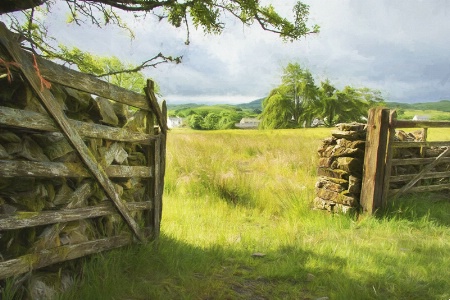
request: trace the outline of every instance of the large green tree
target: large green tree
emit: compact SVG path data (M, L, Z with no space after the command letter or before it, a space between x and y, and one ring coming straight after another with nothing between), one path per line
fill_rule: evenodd
M282 77L282 82L280 86L272 91L269 96L264 101L261 126L263 128L275 128L298 127L305 123L308 127L315 114L318 89L315 84L312 74L308 69L303 68L297 63L289 63L284 69Z
M273 90L272 90L268 97L263 101L263 110L261 116L260 115L261 120L260 127L263 129L275 129L290 128L295 127L296 124L293 117L294 111L294 106L292 100L289 96L285 86L281 86Z
M63 49L53 42L45 25L45 16L51 17L52 11L57 3L65 3L70 21L81 25L87 21L101 27L110 24L114 24L126 29L128 25L121 20L121 12L129 12L136 18L141 18L144 24L146 18L155 18L161 21L165 21L176 27L184 27L186 31L186 43L189 43L189 33L192 28L201 28L208 34L220 34L225 27L226 16L232 16L246 25L258 24L265 30L278 34L283 40L296 40L308 34L318 32L318 25L308 26L309 6L299 1L293 8L293 16L289 18L280 15L272 4L262 5L259 0L0 0L0 14L4 14L11 29L19 34L24 46L34 52L47 57L62 60L79 67L81 61L72 59L66 55ZM181 58L158 53L141 64L125 71L138 70L169 61L180 62Z
M333 86L328 79L320 83L320 89L315 84L313 76L309 70L302 68L298 63L290 63L284 70L281 85L272 91L263 103L263 111L261 115L261 128L266 129L288 128L305 126L309 127L314 119L318 119L323 120L326 126L333 126L338 123L342 122L363 121L367 114L369 108L383 104L384 102L380 92L369 88L354 88L350 86L345 86L341 91Z
M321 82L321 87L319 91L319 118L323 119L325 125L331 127L338 123L355 121L362 122L367 115L369 108L384 104L384 100L381 95L380 91L367 88L368 87L356 89L346 85L342 90L338 90L327 80Z

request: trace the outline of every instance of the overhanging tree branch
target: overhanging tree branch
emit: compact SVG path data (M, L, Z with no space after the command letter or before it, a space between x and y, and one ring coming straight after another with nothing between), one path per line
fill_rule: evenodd
M316 25L311 29L306 25L309 13L308 6L299 1L293 8L293 22L279 15L272 5L262 6L258 0L116 0L0 0L0 14L18 11L22 11L28 23L19 22L15 16L8 15L11 20L10 26L15 31L23 36L26 42L23 47L49 58L62 60L70 64L78 64L80 60L67 55L61 47L56 47L49 36L44 24L37 19L34 8L41 5L46 5L47 12L40 10L39 14L44 15L51 12L52 5L58 1L67 3L72 22L81 25L87 21L101 28L109 24L113 24L127 30L133 38L133 32L121 18L117 12L120 10L133 13L137 17L136 13L141 12L144 18L149 14L156 16L159 21L165 20L174 27L180 27L185 25L186 35L186 44L190 44L190 26L200 27L207 33L221 34L225 26L221 18L228 13L239 20L245 25L259 24L260 27L267 31L278 34L285 40L296 40L303 36L319 31ZM154 67L165 62L180 62L181 57L164 56L160 53L153 58L145 61L138 66L121 70L114 70L114 75L123 72L127 73L133 70L139 71L148 67ZM107 76L113 74L109 72L101 72L100 76Z
M139 65L135 67L131 68L114 71L109 72L101 74L95 75L97 77L103 77L121 74L126 73L133 73L141 71L144 69L151 67L155 67L160 64L170 62L181 63L182 57L177 57L165 56L161 53L159 53L159 54L143 62Z

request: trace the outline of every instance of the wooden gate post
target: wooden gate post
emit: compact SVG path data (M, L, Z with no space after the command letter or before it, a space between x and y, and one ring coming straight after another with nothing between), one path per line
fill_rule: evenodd
M363 173L362 188L360 200L360 203L364 212L373 213L382 206L382 201L384 184L385 162L389 124L389 109L385 108L376 108L370 110L368 119L366 140Z

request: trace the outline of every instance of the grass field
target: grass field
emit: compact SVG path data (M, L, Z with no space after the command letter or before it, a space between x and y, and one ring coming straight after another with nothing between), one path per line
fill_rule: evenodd
M448 194L442 193L407 196L397 201L376 216L355 217L331 214L310 209L316 179L317 148L321 140L330 135L330 129L311 129L270 131L208 131L173 130L169 133L168 144L166 182L161 236L158 243L130 247L94 256L84 266L82 279L76 288L62 295L60 299L316 299L322 297L333 299L450 299L450 200ZM430 130L430 140L448 139L448 129Z
M450 119L450 112L441 111L433 110L420 110L406 109L400 114L398 116L399 119L408 120L412 120L414 116L418 115L419 116L427 116L430 120L439 121L449 121Z

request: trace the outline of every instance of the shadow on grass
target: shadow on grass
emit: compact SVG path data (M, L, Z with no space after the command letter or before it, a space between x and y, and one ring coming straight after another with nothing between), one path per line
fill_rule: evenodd
M86 260L80 285L62 295L60 299L314 299L318 296L327 296L327 289L314 286L315 278L323 274L329 274L332 268L341 277L340 271L345 264L345 260L328 256L324 257L296 248L287 247L275 252L270 252L259 256L249 252L215 247L204 249L187 244L162 235L157 243L124 248L93 256ZM331 269L309 269L306 265L311 258L327 262ZM323 294L316 295L319 291Z
M386 209L378 213L377 216L389 219L397 219L406 220L414 222L420 221L433 222L437 224L437 225L450 226L450 191L445 191L441 192L412 194L408 194L393 201L390 201Z
M288 299L316 299L322 297L333 299L429 299L436 298L436 289L440 286L445 289L446 283L437 281L433 283L430 290L430 282L410 279L407 274L407 266L402 266L395 256L386 256L382 249L364 249L373 259L390 266L383 272L375 272L371 270L365 270L363 266L356 271L348 267L348 260L351 256L343 258L330 253L325 255L303 250L297 247L287 247L257 256L252 256L252 252L230 248L213 247L204 249L187 244L162 235L159 242L112 251L91 257L85 265L80 285L63 295L60 299ZM421 260L433 253L431 248L429 253L425 250L415 255Z

